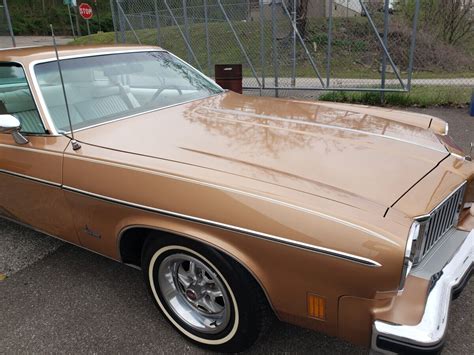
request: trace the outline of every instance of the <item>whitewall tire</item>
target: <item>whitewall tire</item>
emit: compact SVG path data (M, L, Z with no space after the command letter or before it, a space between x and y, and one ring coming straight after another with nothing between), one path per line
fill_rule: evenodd
M147 287L154 302L169 323L187 339L202 347L216 351L237 352L244 350L253 344L263 329L267 327L271 318L267 301L257 283L243 267L232 259L205 245L185 238L164 234L149 237L142 250L142 269Z

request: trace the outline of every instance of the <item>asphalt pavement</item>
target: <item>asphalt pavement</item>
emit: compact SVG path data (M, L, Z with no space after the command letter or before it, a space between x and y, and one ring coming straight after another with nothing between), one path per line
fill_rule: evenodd
M52 36L15 36L16 47L20 47L37 46L52 45ZM12 40L10 36L0 36L0 48L11 48L13 44L12 45ZM63 45L69 43L74 38L65 36L56 36L56 41L58 45Z
M171 352L176 353L190 352L197 353L202 351L186 341L173 330L155 308L148 296L139 271L92 253L0 219L0 273L8 277L0 283L0 354L23 353L141 353ZM321 334L286 324L276 323L267 336L254 346L248 353L274 353L291 352L333 354L366 354L367 350ZM473 314L474 286L472 280L452 305L444 354L474 354L474 333ZM449 122L451 135L466 149L474 139L474 118L468 116L465 109L450 109L437 108L413 110L442 117Z

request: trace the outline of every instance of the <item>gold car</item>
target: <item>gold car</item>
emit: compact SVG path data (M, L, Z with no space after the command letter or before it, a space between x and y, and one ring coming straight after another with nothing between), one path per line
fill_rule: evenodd
M381 351L437 350L442 346L451 298L465 285L472 270L474 233L474 165L450 139L446 122L431 116L363 106L244 96L223 90L210 79L160 47L139 46L89 47L59 47L59 63L51 47L4 50L0 52L0 216L141 269L151 297L167 320L188 339L203 347L220 351L240 351L250 346L274 317Z

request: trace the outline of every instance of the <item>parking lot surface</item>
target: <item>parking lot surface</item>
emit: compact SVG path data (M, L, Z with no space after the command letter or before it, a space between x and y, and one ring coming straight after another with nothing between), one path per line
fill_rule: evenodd
M110 353L203 352L177 334L158 312L147 295L140 271L131 268L100 256L0 219L0 273L8 275L4 281L0 281L0 353ZM313 352L325 354L366 354L367 350L321 334L282 323L276 323L267 336L250 349L249 353ZM453 302L450 315L445 354L474 354L474 335L473 312L474 286L472 280L458 299ZM451 135L466 149L474 138L474 119L468 116L465 109L419 109L424 113L433 114L449 121Z
M31 46L35 46L52 45L52 36L15 36L16 46L18 47ZM10 36L0 36L0 48L12 48L12 40ZM65 36L56 36L56 41L58 45L68 44L73 38Z

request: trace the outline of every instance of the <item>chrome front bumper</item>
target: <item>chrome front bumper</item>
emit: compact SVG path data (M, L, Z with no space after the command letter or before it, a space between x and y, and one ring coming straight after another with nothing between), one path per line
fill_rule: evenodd
M420 323L416 325L393 324L378 320L374 320L372 332L372 350L376 353L382 353L439 352L443 346L447 323L450 304L454 294L458 293L467 282L473 270L474 252L474 229L466 236L467 232L453 231L454 238L462 238L463 241L447 262L437 272L430 275L432 283L427 298L424 312ZM439 263L439 258L434 257L431 264Z

